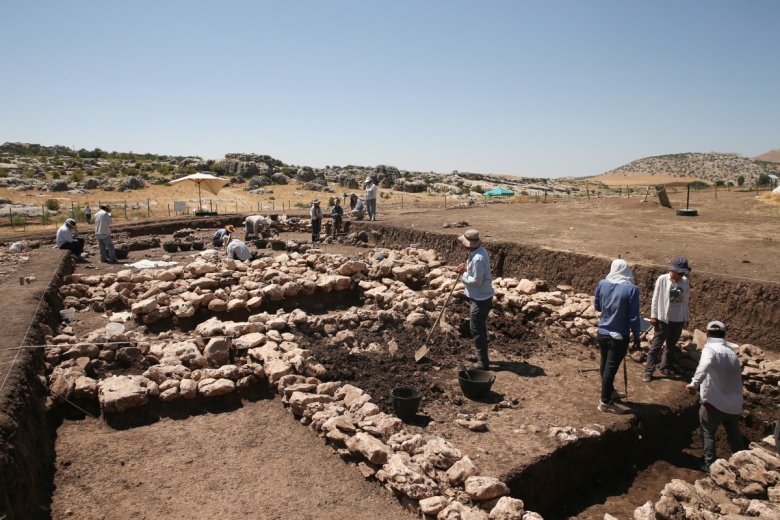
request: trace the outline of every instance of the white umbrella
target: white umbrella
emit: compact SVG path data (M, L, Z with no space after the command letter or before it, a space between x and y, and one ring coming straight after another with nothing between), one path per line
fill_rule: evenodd
M187 181L198 184L199 200L199 209L202 210L201 197L201 187L216 196L221 189L230 181L229 180L200 172L186 176L171 181L171 184L174 184Z

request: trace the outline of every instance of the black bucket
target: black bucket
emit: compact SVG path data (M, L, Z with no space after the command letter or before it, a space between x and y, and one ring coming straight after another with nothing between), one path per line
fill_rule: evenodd
M469 369L466 371L458 371L458 381L461 389L464 395L469 398L478 398L483 396L488 393L491 389L496 377L495 373L487 370Z
M396 416L403 420L413 418L417 413L421 399L421 393L414 387L395 387L391 392L393 406Z

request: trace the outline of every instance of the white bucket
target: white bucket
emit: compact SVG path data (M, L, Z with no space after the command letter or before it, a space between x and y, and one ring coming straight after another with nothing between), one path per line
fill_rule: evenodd
M106 332L107 334L112 335L119 334L123 333L125 328L123 324L111 322L105 326Z
M76 311L74 308L68 308L60 311L60 316L62 320L62 321L69 322L74 320L75 319Z
M10 250L11 252L20 253L22 252L22 248L23 246L22 242L15 242L10 246Z
M739 348L740 348L738 344L730 342L726 342L726 344L731 350L737 354L739 354Z

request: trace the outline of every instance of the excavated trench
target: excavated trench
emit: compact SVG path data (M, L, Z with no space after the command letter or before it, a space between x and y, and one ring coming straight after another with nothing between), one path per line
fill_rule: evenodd
M617 489L626 490L637 473L657 459L667 457L688 446L697 424L696 403L670 406L648 405L640 407L629 422L611 425L598 438L582 438L525 462L500 476L509 485L513 496L523 499L528 509L542 513L545 518L565 518L579 513ZM399 385L414 385L423 391L423 410L441 407L457 410L474 404L452 391L451 374L471 347L463 304L446 317L458 334L442 335L432 343L432 361L414 364L414 352L424 341L428 330L401 328L381 324L356 330L358 350L336 349L314 336L302 336L301 347L311 349L328 370L329 379L349 382L367 391L384 411L391 413L390 390ZM54 441L61 413L45 416L41 413L47 392L39 377L43 372L43 358L41 350L26 350L21 353L0 401L3 406L0 427L0 514L9 518L48 518L48 511L39 505L47 503L52 490ZM496 275L546 279L552 284L568 284L588 293L606 271L609 260L507 244L490 245ZM697 291L718 296L716 307L728 308L736 323L750 323L736 340L778 338L779 289L773 284L730 284L724 280L699 278ZM550 354L551 342L543 330L543 320L493 315L490 321L491 347L508 360L521 360L540 353ZM319 299L301 297L280 302L265 302L262 311L302 309L314 314L340 311L361 304L360 290L332 292ZM434 248L451 263L463 256L450 235L437 235L384 227L379 242L384 248L419 243L421 248ZM52 283L40 296L43 302L28 319L34 333L28 337L27 344L41 344L43 338L36 325L43 323L56 328L62 304L58 289L63 277L74 268L66 261L58 263ZM153 331L175 327L187 332L214 315L202 310L191 319L161 321L148 328ZM661 268L639 267L635 270L640 287L646 295ZM513 372L523 377L550 376L524 361L510 361ZM367 349L372 343L395 340L399 351L393 356ZM582 345L557 342L552 356L579 355ZM235 398L225 398L208 404L210 412L234 408ZM423 413L409 425L425 429L431 418ZM760 425L746 425L750 440L762 434ZM226 319L246 320L249 310L221 316ZM695 308L692 323L700 325L707 319ZM494 404L505 397L496 394L477 404ZM128 417L127 422L116 421L114 427L131 427L136 421ZM760 411L771 406L771 399L756 406ZM78 415L73 409L57 407L69 416ZM777 341L761 341L762 346L771 348ZM246 394L240 397L251 399L264 396ZM188 406L205 407L203 401ZM762 297L760 304L755 303L757 293ZM193 410L177 410L185 415Z

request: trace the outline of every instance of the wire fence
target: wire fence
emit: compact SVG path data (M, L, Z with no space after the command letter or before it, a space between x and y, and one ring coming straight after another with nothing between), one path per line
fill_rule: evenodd
M132 200L125 199L111 200L98 199L80 204L74 202L67 206L51 207L46 204L39 206L8 206L7 213L0 214L0 228L23 231L30 227L35 228L51 226L57 228L68 218L72 218L78 222L92 224L85 211L88 205L93 216L101 205L110 206L114 222L129 222L152 218L166 218L184 215L247 214L270 214L297 211L308 211L310 200L317 197L318 193L314 192L310 197L297 200L269 200L252 202L214 198L202 200L200 208L193 200L159 203L152 199ZM602 185L588 185L583 188L556 189L543 187L528 187L511 196L488 197L476 192L466 195L451 195L428 193L404 193L385 191L380 192L377 211L381 213L382 209L420 209L440 207L449 208L494 204L537 203L565 200L585 200L614 197L641 198L655 195L654 185L627 185L610 188ZM340 194L319 194L323 199L324 207L330 206L335 198L341 198L343 207L348 208L348 193ZM744 189L725 187L694 187L691 192L705 191L713 192L716 199L718 191L729 190L748 191ZM686 186L666 186L667 194L685 194Z

